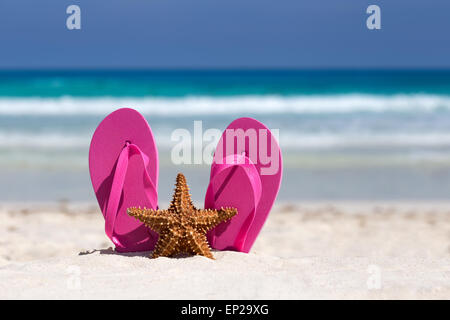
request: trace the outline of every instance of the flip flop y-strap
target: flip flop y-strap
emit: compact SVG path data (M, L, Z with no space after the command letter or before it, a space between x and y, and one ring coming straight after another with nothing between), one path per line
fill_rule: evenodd
M134 155L138 155L144 165L144 191L153 208L156 208L157 204L153 203L154 199L153 195L156 194L156 189L146 169L150 159L141 150L137 145L126 142L126 143L119 156L116 165L110 193L107 205L105 217L105 231L107 235L113 242L116 246L123 247L119 240L114 235L114 228L124 184L126 175L128 168L129 159Z
M248 215L241 227L235 239L234 246L237 250L242 251L250 227L255 217L257 207L261 198L262 190L262 185L260 176L256 167L246 155L238 155L234 154L228 156L223 159L222 164L214 163L212 167L212 177L227 169L231 168L231 169L218 189L214 192L214 203L220 198L221 194L231 180L238 167L243 169L251 185L253 193L253 209ZM213 243L215 238L213 234Z

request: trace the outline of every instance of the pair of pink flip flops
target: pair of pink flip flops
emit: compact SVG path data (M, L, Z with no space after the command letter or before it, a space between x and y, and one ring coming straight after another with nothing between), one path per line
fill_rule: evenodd
M137 220L128 216L126 212L128 207L138 206L156 209L158 205L158 152L151 129L144 117L134 109L122 108L108 115L99 125L92 138L89 154L89 164L91 179L96 196L105 220L105 231L119 252L142 251L153 250L159 236ZM261 229L275 200L281 183L282 169L281 151L274 136L262 123L250 118L239 118L232 122L227 128L219 141L211 168L210 182L205 196L205 208L236 207L239 213L231 220L218 226L209 232L208 237L211 247L220 250L234 250L244 252L249 252Z

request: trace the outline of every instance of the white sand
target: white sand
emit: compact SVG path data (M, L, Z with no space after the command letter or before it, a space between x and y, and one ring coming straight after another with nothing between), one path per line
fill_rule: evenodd
M308 204L300 206L279 205L274 209L251 254L231 252L215 252L216 261L201 257L148 259L146 253L123 255L114 253L103 231L103 218L94 205L58 205L18 207L11 204L0 207L0 231L3 236L0 242L0 298L112 298L225 299L378 298L450 298L450 204L440 203L375 204L361 203L341 203L332 205L322 204Z

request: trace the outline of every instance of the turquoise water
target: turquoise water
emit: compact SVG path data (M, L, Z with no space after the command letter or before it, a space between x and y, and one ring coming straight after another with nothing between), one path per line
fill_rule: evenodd
M117 97L149 97L220 96L245 95L281 95L285 96L300 95L344 94L355 93L378 94L421 93L450 95L450 71L375 70L367 71L362 70L310 71L269 70L229 71L185 71L44 71L0 72L0 97L59 97L63 96L92 97L108 96Z
M222 130L237 117L250 116L262 121L271 129L279 129L286 173L280 197L284 199L446 199L450 194L450 94L450 71L395 71L391 70L369 71L283 71L279 70L239 71L68 71L0 72L0 179L7 182L0 187L0 199L22 199L24 190L29 190L27 198L53 200L57 198L92 199L87 168L87 153L91 136L97 125L108 113L120 107L131 107L140 111L148 120L155 135L160 153L161 168L168 175L175 175L181 169L191 174L199 188L207 183L208 165L175 166L170 159L170 152L176 142L171 139L172 132L179 128L193 130L194 121L202 120L203 130L214 128ZM172 180L168 179L161 182L160 187L170 195ZM67 182L65 188L60 188L62 180Z

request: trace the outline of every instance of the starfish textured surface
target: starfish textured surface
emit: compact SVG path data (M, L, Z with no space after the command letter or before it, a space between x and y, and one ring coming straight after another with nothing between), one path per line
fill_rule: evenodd
M227 221L237 214L237 209L233 208L221 208L220 210L206 209L196 209L192 202L185 176L181 172L177 175L175 192L171 203L168 209L164 210L143 209L134 207L127 209L129 215L136 218L142 222L148 227L159 234L159 238L152 255L153 258L164 256L170 257L182 253L205 256L214 260L205 234L222 222Z

